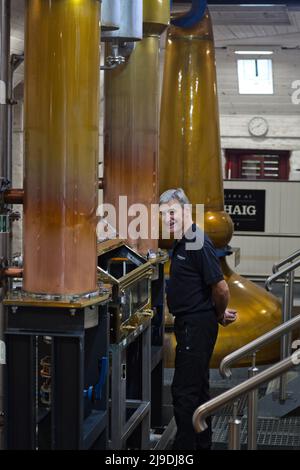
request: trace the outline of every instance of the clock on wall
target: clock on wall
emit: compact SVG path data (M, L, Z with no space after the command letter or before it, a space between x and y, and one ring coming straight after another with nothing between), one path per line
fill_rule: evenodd
M266 119L262 117L255 117L249 122L248 127L248 129L251 135L255 136L256 137L261 137L266 135L269 129L269 127L268 123Z

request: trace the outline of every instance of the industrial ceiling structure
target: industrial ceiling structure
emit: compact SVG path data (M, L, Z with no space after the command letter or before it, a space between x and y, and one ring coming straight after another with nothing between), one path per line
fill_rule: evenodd
M271 5L266 5L266 2L255 1L255 3L244 1L243 4L232 0L219 2L215 0L208 3L212 16L216 47L236 46L267 46L279 46L291 48L300 47L300 6L299 2L291 1L281 2L273 0ZM24 0L12 0L11 53L19 54L23 53L24 47ZM173 1L173 11L184 11L190 8L191 1ZM21 65L15 75L15 86L23 80L23 66Z

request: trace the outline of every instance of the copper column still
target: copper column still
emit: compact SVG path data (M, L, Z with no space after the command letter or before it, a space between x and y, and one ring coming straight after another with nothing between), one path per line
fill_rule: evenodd
M205 204L205 230L217 248L224 248L230 240L233 232L233 225L231 219L224 211L224 200L221 161L219 121L214 44L211 20L207 10L204 18L193 27L185 28L170 26L167 37L161 112L160 145L160 193L175 186L184 188L192 204ZM281 306L276 298L246 279L231 271L223 257L222 262L223 273L230 289L231 298L229 307L238 310L238 320L232 325L226 328L220 327L218 340L215 348L211 366L218 367L222 358L226 355L278 325L281 317ZM279 358L279 349L278 344L269 346L257 355L258 362L267 363ZM171 332L166 338L166 362L169 367L173 367L176 342L174 336ZM238 364L245 365L250 362L246 358Z
M143 39L135 45L134 49L124 65L106 73L105 80L105 143L104 166L104 202L114 204L117 209L117 216L119 207L118 200L120 195L127 196L128 207L132 204L144 204L149 210L151 205L158 202L158 154L160 82L159 78L160 35L169 23L170 13L170 0L143 0ZM150 249L157 250L159 240L151 239L150 229L146 239L128 239L129 244L142 253L146 253ZM133 219L129 217L128 224Z
M64 296L96 292L96 221L98 178L97 172L99 136L100 2L96 0L27 0L26 5L25 63L25 150L24 211L25 215L24 230L24 290L29 293L51 294Z

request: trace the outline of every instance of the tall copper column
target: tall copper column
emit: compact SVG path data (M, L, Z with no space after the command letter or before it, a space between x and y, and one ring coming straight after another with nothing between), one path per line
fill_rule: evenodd
M100 5L99 0L27 0L26 5L25 63L25 138L24 221L24 290L31 293L68 295L89 293L96 290L96 240L97 176L99 127Z
M233 225L231 219L224 211L224 202L222 172L220 162L219 116L217 94L215 58L213 36L210 19L208 15L192 29L185 29L173 26L169 28L167 42L161 112L160 167L160 191L175 187L184 187L190 199L193 204L205 204L205 226L207 232L217 247L224 247L231 238L233 231Z
M191 28L183 28L172 26L168 30L161 113L160 150L160 193L172 187L183 187L193 204L205 204L205 230L217 247L224 248L231 239L233 228L232 220L224 211L224 203L221 164L219 121L214 44L210 18L207 11L204 18ZM238 321L227 328L220 327L219 335L213 357L212 366L218 366L224 356L279 324L281 312L280 304L276 298L254 284L231 271L223 258L222 263L224 275L229 285L231 297L230 307L238 310ZM277 358L279 351L277 346L272 345L258 354L258 361L265 363ZM174 363L175 337L169 335L166 339L167 362L170 367Z
M105 143L104 166L104 202L114 204L119 211L118 199L120 195L127 196L128 206L132 204L144 204L147 208L158 201L158 170L159 100L160 83L159 79L160 35L168 23L170 14L170 0L143 0L144 39L136 44L134 49L124 65L106 73L105 82ZM149 249L157 249L159 240L152 240L150 230L146 239L142 240L128 239L129 243L141 252L145 253Z

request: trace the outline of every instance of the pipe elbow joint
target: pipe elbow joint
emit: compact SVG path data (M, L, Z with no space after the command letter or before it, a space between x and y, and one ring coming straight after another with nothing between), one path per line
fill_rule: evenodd
M219 368L219 372L222 377L228 379L232 377L232 373L229 365L223 360L222 361Z
M174 19L171 21L172 25L179 27L185 28L189 28L195 26L203 17L205 13L207 6L207 0L192 0L192 5L191 9L187 14Z
M206 418L206 413L204 412L203 405L202 405L196 409L193 415L193 424L194 428L197 433L200 433L206 430L208 426L207 427Z
M265 283L265 289L269 292L273 291L272 290L272 287L270 282L268 279Z

